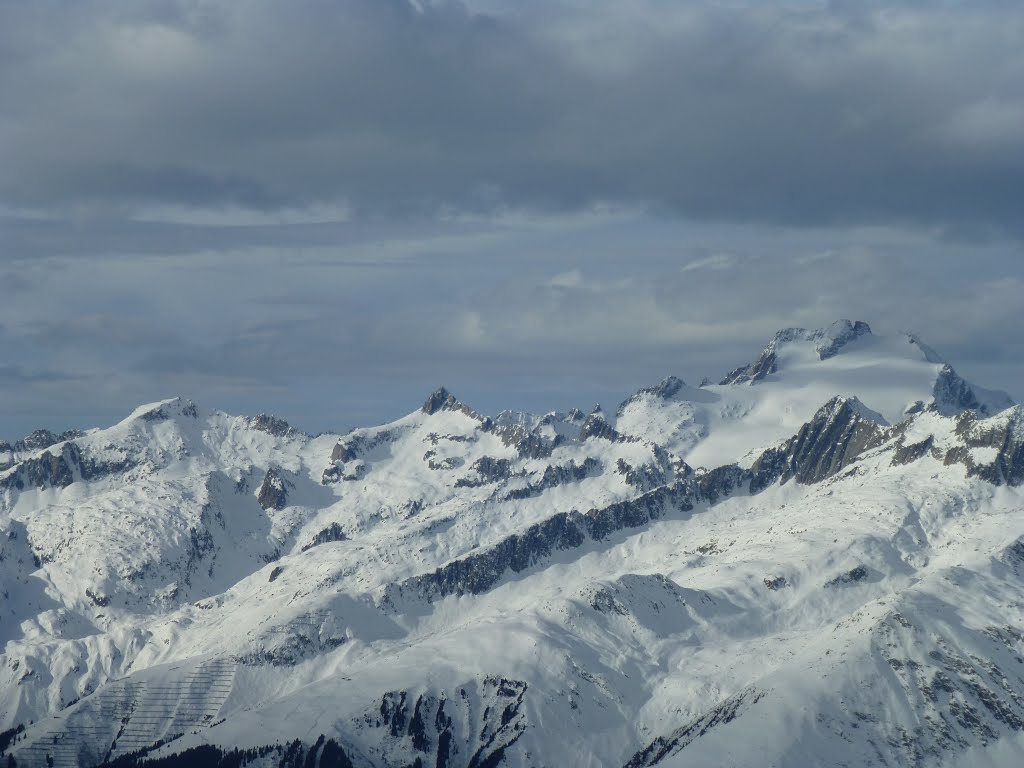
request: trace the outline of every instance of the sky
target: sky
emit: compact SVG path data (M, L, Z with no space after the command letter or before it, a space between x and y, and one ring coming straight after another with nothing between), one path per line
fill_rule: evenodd
M413 410L440 384L480 411L565 409L618 400L671 374L696 384L752 359L779 327L820 327L842 317L868 321L877 332L915 331L968 378L1024 399L1024 6L1015 0L795 1L431 0L0 0L0 437L114 423L142 403L179 395L231 413L273 412L311 433L383 422Z

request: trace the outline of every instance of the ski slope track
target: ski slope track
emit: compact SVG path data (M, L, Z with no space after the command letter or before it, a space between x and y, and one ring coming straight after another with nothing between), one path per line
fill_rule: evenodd
M179 398L142 406L111 428L57 434L42 430L0 448L0 766L257 766L461 768L595 766L1018 766L1024 764L1024 408L967 381L914 335L878 336L863 322L840 321L822 330L780 330L755 360L700 388L672 376L610 408L544 414L480 414L441 388L397 422L338 434L308 435L271 416L234 417Z

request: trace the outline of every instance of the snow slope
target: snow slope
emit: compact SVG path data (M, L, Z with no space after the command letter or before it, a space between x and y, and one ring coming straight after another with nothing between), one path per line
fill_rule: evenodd
M617 412L481 415L441 389L410 415L388 425L310 437L269 416L233 417L178 399L141 407L118 425L20 450L0 476L0 743L18 765L131 765L182 756L186 765L219 765L221 751L252 749L233 765L606 766L1019 765L1024 757L1024 409L964 381L914 336L877 337L863 324L843 321L821 331L781 330L755 362L734 371L721 384L692 388L673 377L624 401Z

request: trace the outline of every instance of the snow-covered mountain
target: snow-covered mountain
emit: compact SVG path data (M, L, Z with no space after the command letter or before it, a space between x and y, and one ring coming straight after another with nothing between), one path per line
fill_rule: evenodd
M914 335L875 336L865 323L838 322L825 330L780 330L756 360L701 388L671 377L626 399L615 412L481 415L441 388L413 413L388 425L311 437L270 416L234 417L178 399L141 407L112 428L56 435L42 432L0 448L0 750L15 765L460 766L867 766L1021 765L1024 755L1024 412L1006 396L969 384Z

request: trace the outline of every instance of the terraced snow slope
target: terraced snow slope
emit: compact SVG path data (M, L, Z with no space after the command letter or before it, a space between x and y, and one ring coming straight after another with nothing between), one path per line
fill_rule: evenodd
M111 429L37 437L9 445L0 485L0 748L19 765L559 766L1020 765L1024 756L1024 409L962 379L914 336L876 337L864 323L841 322L821 331L781 330L758 359L711 385L694 388L672 377L627 399L616 412L481 415L441 389L409 416L384 426L310 437L271 417L232 417L178 399L143 407Z

